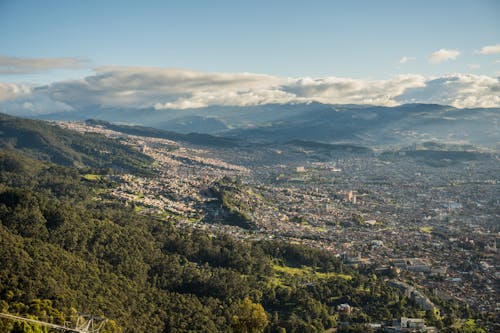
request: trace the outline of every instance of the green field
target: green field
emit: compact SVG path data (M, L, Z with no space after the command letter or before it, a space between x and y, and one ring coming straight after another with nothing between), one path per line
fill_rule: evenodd
M303 278L318 279L327 279L338 278L348 280L352 279L351 275L342 274L333 272L320 272L316 271L313 267L307 266L296 267L277 265L279 264L273 264L272 267L279 277L285 275L291 275Z
M102 179L102 176L101 175L93 174L86 174L82 176L85 180L94 181L98 181Z

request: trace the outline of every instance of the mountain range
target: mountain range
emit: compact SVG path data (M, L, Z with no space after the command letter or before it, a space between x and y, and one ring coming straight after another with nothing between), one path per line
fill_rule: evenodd
M489 148L498 149L500 141L500 132L499 128L500 108L479 108L461 109L443 105L431 104L406 104L392 107L361 105L331 105L316 103L306 104L274 104L240 107L228 107L224 106L182 110L127 109L105 109L98 107L71 112L55 113L39 116L40 119L79 121L90 119L102 120L118 124L146 126L185 134L190 133L209 134L234 140L236 139L254 142L285 142L293 140L301 140L325 143L344 143L376 147L399 147L429 141L456 144L470 144Z

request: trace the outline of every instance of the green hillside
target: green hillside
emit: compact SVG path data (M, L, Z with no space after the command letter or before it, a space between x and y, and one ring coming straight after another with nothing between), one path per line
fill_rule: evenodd
M229 331L241 325L256 325L301 330L323 330L336 323L335 305L344 302L358 304L362 310L359 318L389 319L396 314L415 315L417 308L408 305L403 297L380 281L343 267L339 260L326 252L285 243L237 241L225 235L211 236L204 232L186 232L155 216L141 215L99 194L109 183L86 181L77 170L37 161L25 156L2 151L0 157L0 311L37 316L52 312L56 321L70 315L74 309L114 319L111 331L118 331L117 326L128 332L181 332L189 330L212 331ZM302 267L306 265L318 273L337 272L352 276L351 280L331 274L299 278L276 268L275 262L281 267ZM252 313L248 308L260 309L261 304L266 311L257 321L240 323L234 317L237 312L240 319ZM13 331L12 323L0 320L0 332ZM377 290L376 294L368 293L364 289Z
M362 330L367 328L362 323L388 321L401 316L426 316L425 312L371 270L358 270L346 266L330 252L280 240L270 241L237 240L221 233L180 228L159 215L138 213L107 194L107 189L114 186L104 173L99 177L89 177L85 169L74 168L92 155L78 150L76 140L97 146L97 136L75 134L47 124L4 117L2 123L2 144L10 149L0 149L0 312L32 317L61 324L75 317L77 312L91 314L109 319L103 332L321 332L347 321L359 323ZM48 332L41 327L0 319L0 332ZM125 153L130 149L112 141L99 138L106 147L114 146L117 152ZM134 151L126 162L141 172L139 154ZM349 314L338 312L337 306L344 303L352 305L356 310ZM454 316L469 317L469 311L454 305ZM35 144L23 137L26 133L40 139ZM94 162L93 166L114 167L117 162L109 164ZM443 325L441 319L430 316L430 323ZM64 152L65 161L58 161L56 152ZM58 165L47 160L71 166ZM126 169L124 164L118 170Z
M115 140L109 139L101 135L89 133L83 134L62 128L54 124L42 121L25 119L0 114L0 147L3 148L20 150L35 158L66 166L102 168L111 168L119 171L140 172L147 172L151 159L130 147L121 144Z

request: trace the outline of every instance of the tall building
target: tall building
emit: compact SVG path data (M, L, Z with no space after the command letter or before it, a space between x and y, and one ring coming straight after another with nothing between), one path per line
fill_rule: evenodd
M351 190L345 194L345 201L355 204L357 203L357 198L355 193Z

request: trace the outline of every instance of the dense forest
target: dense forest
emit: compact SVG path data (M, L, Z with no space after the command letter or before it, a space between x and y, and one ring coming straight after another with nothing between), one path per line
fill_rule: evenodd
M344 331L366 332L372 330L365 323L388 321L401 316L426 317L429 323L451 332L459 332L452 325L455 319L473 316L468 309L453 303L442 303L443 316L427 313L403 296L399 290L388 286L381 275L368 269L362 270L347 267L330 252L284 241L240 241L226 235L182 228L171 223L164 216L139 213L106 195L106 190L115 185L106 177L88 177L99 165L75 167L69 163L43 158L34 158L33 150L18 150L14 144L0 151L0 312L15 314L62 324L80 313L92 314L108 319L102 332L320 332L344 322L357 323ZM7 320L0 320L0 332L47 332L45 328ZM349 303L355 310L349 313L338 312L337 305ZM145 161L141 155L132 151L128 161ZM114 166L103 164L102 169Z

